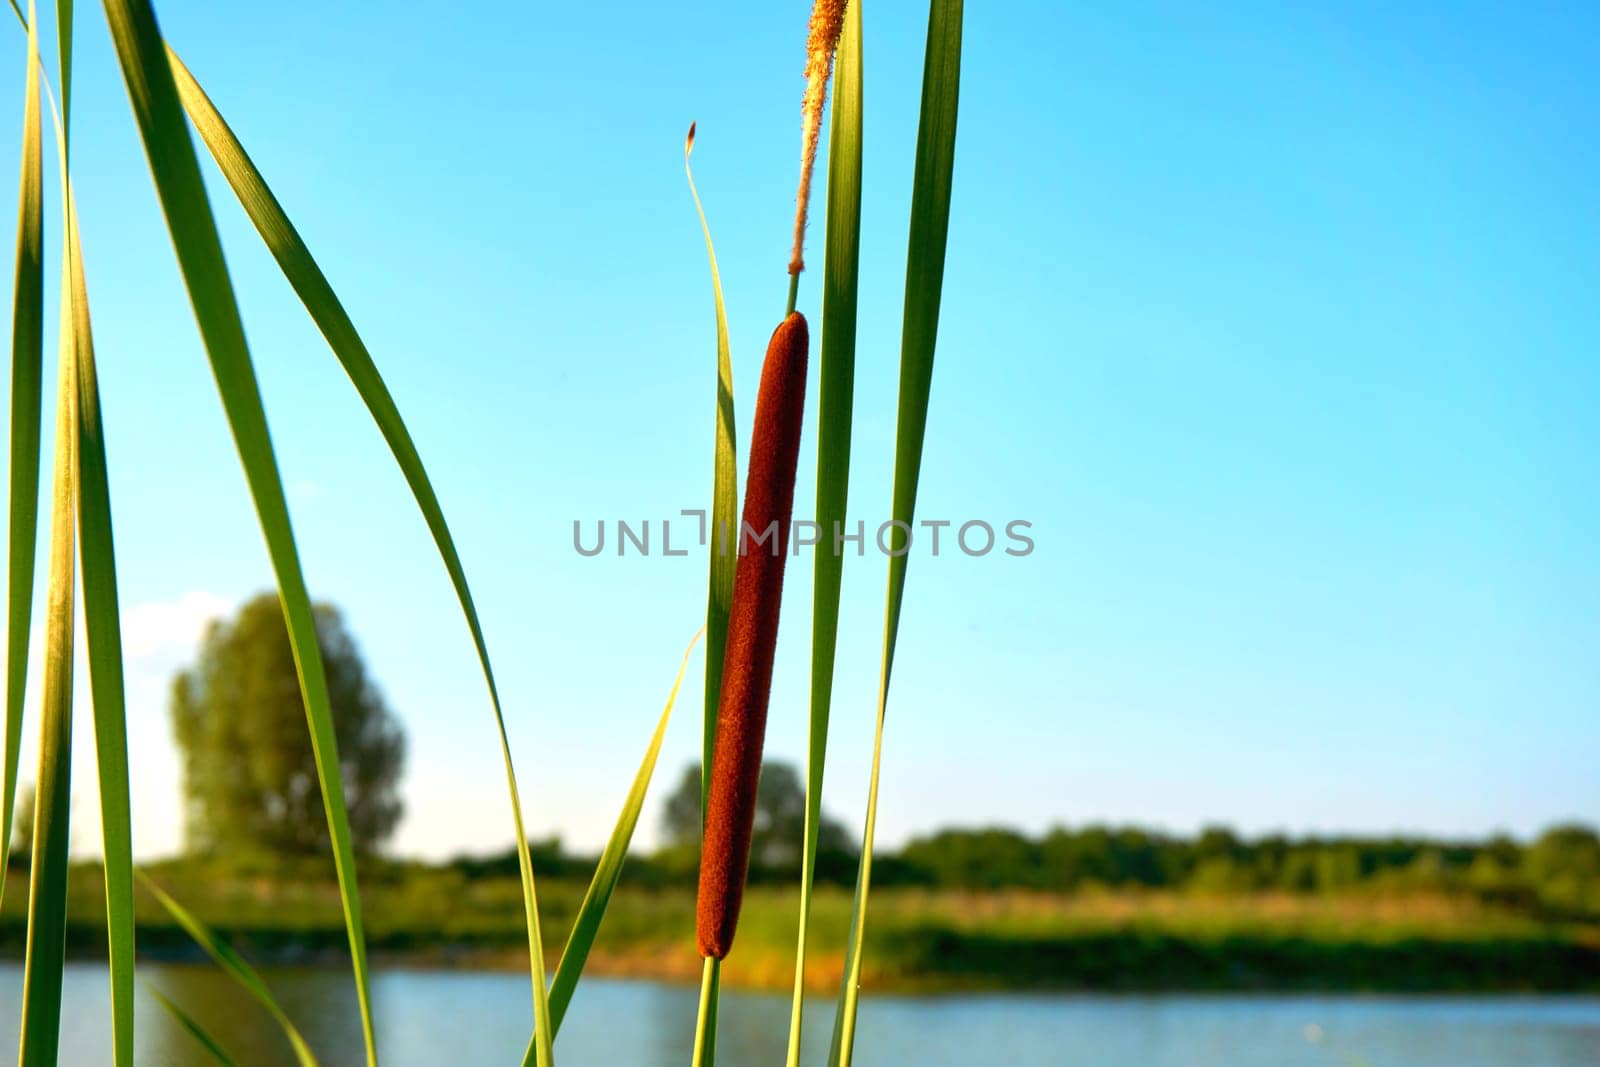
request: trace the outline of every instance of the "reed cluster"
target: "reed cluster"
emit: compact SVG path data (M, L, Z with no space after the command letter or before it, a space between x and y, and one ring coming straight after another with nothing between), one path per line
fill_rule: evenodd
M75 4L54 3L55 67L48 69L40 50L39 18L14 2L26 63L10 386L6 683L0 841L11 837L27 681L40 495L44 265L44 101L54 129L61 186L60 364L56 387L40 737L19 1060L30 1067L56 1063L59 1050L67 893L75 615L82 606L100 804L114 1063L130 1067L134 1048L135 896L120 620L105 439L69 152ZM677 675L551 980L547 981L539 907L505 716L474 599L437 494L377 364L321 268L235 132L165 38L151 0L103 0L110 36L169 236L270 560L296 661L332 850L367 1063L380 1062L370 1000L364 923L330 699L307 584L248 344L190 125L347 375L405 478L451 583L479 662L497 732L519 862L528 939L531 1032L524 1063L552 1067L555 1039L615 888L642 808L685 667ZM843 512L847 479L860 209L862 0L815 0L807 34L800 165L785 315L769 340L758 392L743 513L745 527L772 537L729 561L712 552L706 627L705 824L695 937L706 962L694 1057L704 1066L714 1058L718 964L733 946L747 871L806 401L810 337L806 318L795 309L810 198L831 77L837 77L829 154L828 235L820 333L819 519ZM943 269L960 66L961 0L931 0L909 233L893 516L909 526L921 453ZM818 565L813 644L811 748L798 965L802 969L839 598L837 560ZM885 700L906 564L891 560L883 675L861 862L830 1066L850 1063ZM738 515L730 344L710 231L702 213L717 313L717 408L713 520ZM260 975L147 878L143 890L273 1016L302 1067L318 1062ZM184 1009L157 994L160 1002L221 1060L231 1059ZM797 987L788 1063L797 1063L800 1005Z

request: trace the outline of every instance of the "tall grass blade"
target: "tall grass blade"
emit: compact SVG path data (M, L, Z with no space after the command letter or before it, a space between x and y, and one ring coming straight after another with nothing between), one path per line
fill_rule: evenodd
M722 287L709 225L693 179L689 159L694 143L695 126L691 124L685 146L685 172L706 243L715 308L717 357L713 494L708 540L710 556L706 629L707 652L703 705L701 781L702 815L705 809L713 760L716 726L739 537L736 458L737 450L729 335ZM705 960L694 1048L695 1067L710 1067L714 1064L718 1000L720 993L720 960Z
M695 128L692 123L685 144L685 171L707 248L715 311L717 360L713 494L708 540L710 552L706 630L707 645L702 746L702 812L705 806L712 763L714 740L738 545L738 520L736 438L729 334L722 287L711 233L693 178L689 159L694 144Z
M368 1064L377 1064L364 933L352 846L326 680L310 601L295 545L291 522L233 289L153 8L148 0L104 0L107 19L177 257L271 558L297 667L330 834L350 948Z
M261 1004L279 1025L302 1067L316 1067L317 1061L309 1046L292 1021L279 1005L259 973L225 942L218 938L202 923L151 879L141 873L138 878L143 886L206 953L242 988Z
M217 1062L225 1067L235 1067L236 1062L221 1045L202 1025L180 1006L155 987L147 985L147 989L160 1005L192 1036L208 1051Z
M669 721L695 644L701 636L698 631L688 646L656 727L612 833L602 853L576 918L555 974L550 993L552 1040L557 1036L623 867L629 845L643 807ZM531 1037L523 1062L531 1063L535 1054L535 1041Z
M491 697L510 795L524 895L525 916L529 932L531 977L535 991L535 1014L545 983L542 946L531 862L505 720L482 629L462 565L436 493L397 406L363 340L326 277L265 180L228 124L176 53L168 45L167 54L177 89L190 119L283 272L351 379L388 445L424 517L449 576L468 626Z
M797 1067L800 1056L806 961L837 638L843 555L832 538L846 518L852 422L860 237L863 102L861 0L848 3L836 52L829 150L825 258L820 346L817 493L815 521L822 527L823 550L815 555L811 685L805 820L798 936L787 1058L788 1067Z
M108 475L91 324L74 190L69 169L70 128L65 87L71 79L72 4L58 2L58 39L61 43L62 109L55 117L64 209L63 348L71 347L77 374L76 417L74 458L79 547L101 813L114 1064L129 1067L133 1063L135 930L133 904L133 876L123 667Z
M57 404L48 581L47 585L43 699L35 809L19 1061L25 1067L57 1063L67 907L75 586L74 551L74 461L76 367L64 300Z
M0 843L9 848L13 824L29 652L39 499L43 326L42 177L40 74L36 35L29 29L28 37L12 329L9 463L6 686L3 780L3 797L0 801ZM0 901L4 895L7 864L0 864Z
M93 345L74 194L67 185L67 249L73 329L78 375L77 473L79 540L87 650L100 798L113 1024L114 1063L119 1067L129 1067L133 1061L135 940L128 759L123 666L108 476Z
M56 12L59 66L59 79L61 87L61 122L63 130L70 130L70 108L72 91L74 6L74 0L56 0ZM33 9L33 0L30 0L30 14Z
M890 559L880 687L866 818L844 971L829 1063L838 1067L848 1067L852 1058L858 1005L861 959L870 882L884 722L909 556L907 538L914 511L924 441L939 314L947 238L959 90L963 0L931 0L912 200L901 360L892 515L905 526L895 528Z

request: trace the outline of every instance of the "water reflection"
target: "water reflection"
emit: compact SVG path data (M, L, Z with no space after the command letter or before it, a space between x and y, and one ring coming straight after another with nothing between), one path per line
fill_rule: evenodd
M1600 998L1114 997L1050 995L1002 996L876 997L864 1002L857 1062L928 1067L997 1063L1169 1067L1460 1067L1590 1067L1600 1061ZM519 1063L532 1013L526 978L511 974L386 970L374 975L374 1011L383 1061L392 1067ZM211 966L141 966L137 1012L137 1062L165 1067L210 1067L209 1055L147 993L151 985L182 1004L243 1064L293 1065L291 1049L269 1016L223 974ZM697 994L696 988L592 979L580 986L556 1048L562 1064L679 1067L688 1062ZM355 996L347 973L333 970L276 970L266 978L323 1062L331 1067L363 1062ZM723 1000L718 1058L723 1067L760 1067L782 1061L788 1020L787 997L729 992ZM87 1065L110 1062L108 985L103 965L74 964L66 974L61 1063ZM15 1047L22 983L21 965L0 964L0 1046ZM807 1009L807 1064L824 1061L831 1028L831 1002L822 997Z

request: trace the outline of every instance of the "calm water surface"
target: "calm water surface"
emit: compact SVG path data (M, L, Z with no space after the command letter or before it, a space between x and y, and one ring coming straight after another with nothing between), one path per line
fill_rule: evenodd
M864 997L856 1062L866 1065L1048 1064L1120 1067L1592 1067L1600 1063L1600 998L1422 998L1204 996L964 995L960 997ZM526 980L515 975L391 970L374 975L374 1010L383 1062L394 1067L518 1063L532 1010ZM580 986L555 1048L563 1065L681 1066L688 1064L697 989L653 983L589 979ZM152 966L140 968L137 1061L142 1064L184 1067L212 1062L143 989L154 985L189 1009L242 1064L291 1064L288 1047L263 1013L214 967ZM362 1061L354 995L346 972L278 969L267 979L328 1067ZM782 1063L788 1013L786 996L727 993L723 997L719 1049L721 1067ZM108 988L102 965L71 965L66 979L61 1062L75 1066L109 1063ZM20 965L0 965L0 1048L15 1048L22 982ZM808 1015L809 1063L825 1058L832 1004L823 997Z

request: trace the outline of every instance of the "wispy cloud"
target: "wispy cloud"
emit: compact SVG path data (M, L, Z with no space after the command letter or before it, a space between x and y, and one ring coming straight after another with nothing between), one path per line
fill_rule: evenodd
M141 860L171 854L182 846L181 771L167 716L168 691L173 673L192 662L208 622L233 613L235 601L208 591L188 591L172 599L141 602L122 609L126 715L135 858ZM99 801L86 649L80 616L75 643L75 676L72 778L71 837L74 854L99 856L101 849ZM35 778L44 637L42 623L33 626L19 783Z
M173 654L185 658L193 652L208 623L231 612L235 604L230 600L210 592L190 591L173 600L141 603L125 609L122 614L124 653L130 673L152 660L168 661Z

